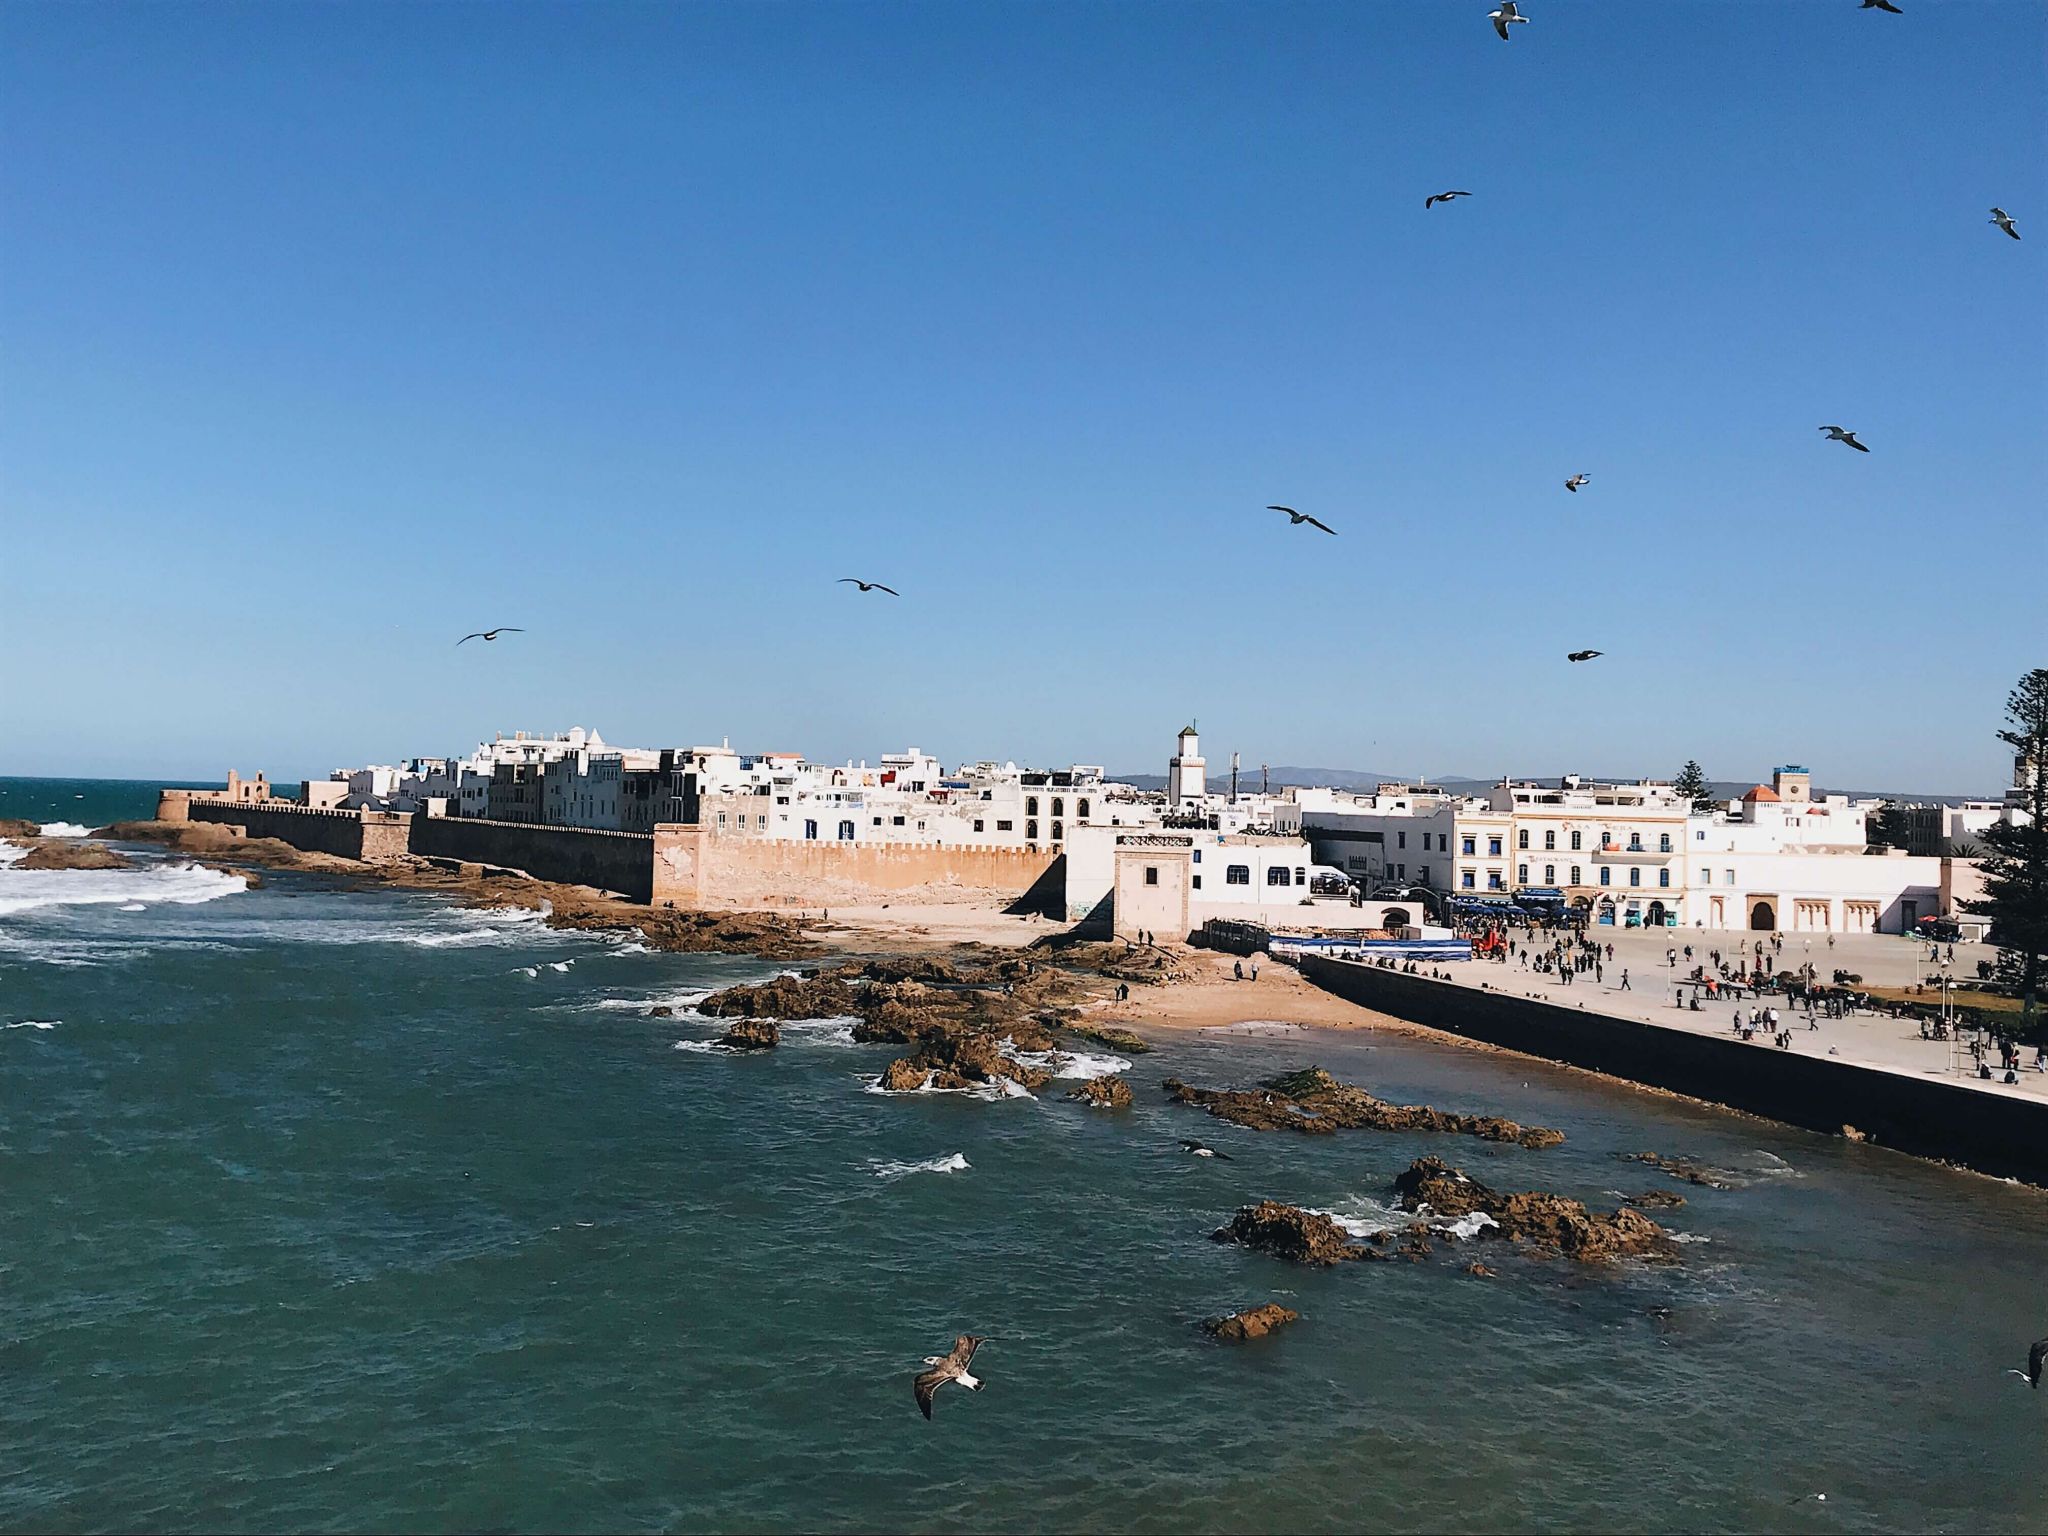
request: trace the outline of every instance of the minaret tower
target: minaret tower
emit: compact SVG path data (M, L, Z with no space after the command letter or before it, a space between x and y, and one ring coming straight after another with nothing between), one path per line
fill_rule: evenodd
M1206 796L1206 765L1199 753L1199 737L1193 721L1178 734L1178 751L1170 761L1167 786L1170 806L1177 808L1185 801L1199 801Z

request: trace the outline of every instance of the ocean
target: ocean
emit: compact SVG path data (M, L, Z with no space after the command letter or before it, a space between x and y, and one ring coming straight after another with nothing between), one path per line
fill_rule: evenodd
M2032 1479L2048 1399L2006 1373L2047 1330L2048 1196L1889 1153L1634 1091L1529 1060L1371 1033L1206 1033L1091 1066L1127 1072L1138 1105L1114 1114L1063 1100L871 1092L891 1048L856 1045L832 1022L792 1028L774 1053L726 1055L688 1005L707 989L776 972L751 958L651 953L627 937L552 932L526 913L463 910L427 896L270 873L259 889L138 850L138 870L0 876L0 1529L97 1529L1896 1530L2041 1530L2048 1497ZM1239 1205L1270 1196L1377 1225L1402 1167L1434 1152L1498 1188L1551 1188L1595 1203L1666 1186L1690 1202L1660 1217L1687 1239L1682 1265L1589 1270L1441 1240L1431 1260L1309 1272L1208 1239ZM1394 1100L1497 1113L1565 1130L1567 1144L1544 1152L1429 1135L1262 1136L1162 1103L1160 1078L1236 1084L1315 1061ZM0 780L0 814L91 821L147 813L154 792ZM927 1424L909 1391L920 1358L981 1332L983 1392L943 1391ZM1200 1318L1275 1299L1304 1320L1249 1346L1210 1343ZM1729 1189L1679 1186L1617 1153L1688 1155L1725 1171ZM1189 1159L1178 1137L1199 1136L1234 1160Z

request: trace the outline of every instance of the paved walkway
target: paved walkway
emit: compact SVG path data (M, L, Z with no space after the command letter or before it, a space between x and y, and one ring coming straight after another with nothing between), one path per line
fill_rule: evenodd
M1735 1009L1759 1006L1753 995L1701 1003L1700 1013L1673 1006L1681 977L1707 959L1707 951L1719 948L1731 966L1739 961L1738 949L1753 959L1756 934L1736 932L1611 930L1590 930L1603 949L1604 980L1596 982L1589 971L1567 984L1522 967L1519 956L1504 965L1486 961L1441 965L1455 984L1527 996L1665 1027L1732 1038ZM2048 1102L2048 1074L2032 1070L2033 1051L2025 1050L2018 1086L1979 1079L1965 1041L1923 1041L1917 1021L1863 1013L1840 1019L1817 1018L1817 1031L1781 996L1763 1002L1780 1010L1781 1027L1791 1029L1792 1053L1837 1057L1846 1062L1907 1075L1939 1077L1981 1091ZM1809 942L1804 936L1788 936L1781 951L1765 950L1771 969L1796 971L1810 960L1822 984L1839 968L1862 975L1864 985L1893 987L1916 984L1939 972L1925 943L1897 936L1837 936L1833 950L1820 935ZM1975 980L1977 961L1993 958L1990 945L1957 943L1949 973L1959 979ZM1768 1035L1758 1034L1752 1048L1771 1056L1780 1052ZM1679 950L1677 968L1667 965L1666 950ZM1606 961L1603 948L1611 943L1616 957ZM1687 942L1695 948L1691 962L1683 954ZM1688 1001L1695 988L1688 982L1683 989ZM1624 969L1631 985L1621 990ZM1996 1072L1996 1053L1988 1058Z

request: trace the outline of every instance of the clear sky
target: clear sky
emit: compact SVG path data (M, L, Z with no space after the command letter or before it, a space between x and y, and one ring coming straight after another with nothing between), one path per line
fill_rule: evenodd
M612 740L870 757L914 742L943 755L1157 771L1191 715L1211 757L1399 772L1673 772L1688 755L1727 779L1802 760L1826 783L1964 792L2006 782L1994 728L2007 688L2048 656L2048 8L2031 0L1906 0L1900 17L1837 0L1539 0L1502 44L1481 0L1315 3L105 5L7 0L0 27L0 773L291 774L465 748L495 730L598 727ZM1317 513L1341 536L1288 527L1269 501ZM527 633L453 649L457 635L500 623ZM1822 422L1857 430L1869 456L1823 440ZM843 574L888 581L901 600L833 584ZM1986 222L1995 203L2019 219L2020 244Z

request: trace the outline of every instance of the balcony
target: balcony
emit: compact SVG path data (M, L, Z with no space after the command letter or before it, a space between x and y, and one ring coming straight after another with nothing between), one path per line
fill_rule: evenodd
M1601 845L1594 853L1595 859L1632 861L1639 860L1666 860L1677 857L1679 853L1678 848L1664 849L1649 847L1631 847L1611 843Z

